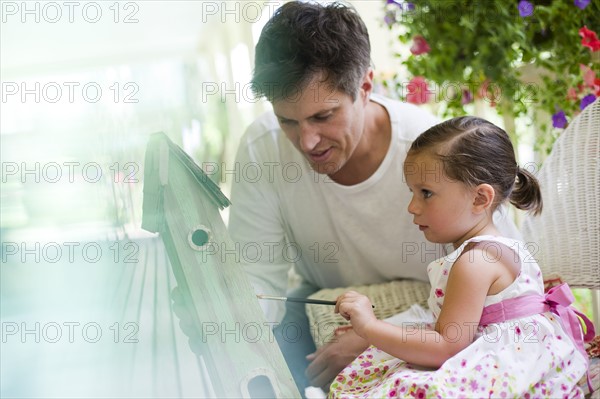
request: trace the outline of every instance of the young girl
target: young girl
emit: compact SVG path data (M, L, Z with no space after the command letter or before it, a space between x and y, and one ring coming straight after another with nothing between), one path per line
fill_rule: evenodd
M408 210L413 216L413 220L428 240L437 243L452 243L455 252L430 264L427 269L432 287L428 302L433 323L405 323L400 327L375 319L369 298L354 292L348 292L338 298L335 311L350 321L355 332L372 345L338 375L330 387L330 398L377 398L400 397L421 398L478 397L520 398L539 397L584 397L577 383L587 370L587 358L583 349L582 330L578 317L568 305L573 299L566 284L545 295L540 268L522 242L500 236L492 220L493 211L507 199L518 208L538 214L542 208L541 194L535 177L517 166L512 145L506 132L491 123L475 117L460 117L436 125L419 136L411 146L404 165L406 183L413 194ZM586 338L595 336L592 327L587 330Z

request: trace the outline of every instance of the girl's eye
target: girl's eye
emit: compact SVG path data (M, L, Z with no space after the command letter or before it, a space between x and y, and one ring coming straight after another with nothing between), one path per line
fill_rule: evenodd
M433 193L431 191L424 189L423 188L422 193L424 198L426 198L426 199L431 197Z

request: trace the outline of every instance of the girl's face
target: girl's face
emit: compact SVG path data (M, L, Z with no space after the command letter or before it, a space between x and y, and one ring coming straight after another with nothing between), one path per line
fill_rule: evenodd
M450 180L443 171L443 163L427 151L408 156L404 164L404 175L408 186L412 193L412 198L407 209L414 217L413 221L425 235L426 239L435 243L452 243L456 249L463 242L473 236L478 222L477 214L473 212L474 208L475 192L461 182Z

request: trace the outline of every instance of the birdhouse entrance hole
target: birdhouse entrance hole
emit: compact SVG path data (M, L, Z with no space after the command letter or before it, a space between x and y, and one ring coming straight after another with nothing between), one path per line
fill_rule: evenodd
M191 231L188 236L188 242L191 247L196 250L201 251L206 249L207 245L211 240L211 231L207 227L200 225L202 226L198 226Z
M243 398L281 398L282 396L276 384L274 386L273 382L278 380L271 369L260 368L251 371L241 382L241 390Z
M267 376L263 375L259 375L251 379L248 383L248 392L250 398L275 398L277 397L274 390L270 380Z

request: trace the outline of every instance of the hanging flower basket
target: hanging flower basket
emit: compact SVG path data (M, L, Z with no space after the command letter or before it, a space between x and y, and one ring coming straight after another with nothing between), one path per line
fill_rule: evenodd
M600 31L600 1L582 0L511 1L501 0L473 1L419 1L385 0L384 5L384 22L400 41L410 46L410 55L403 62L412 78L400 80L397 76L391 84L402 99L417 104L432 102L439 103L440 114L445 117L465 114L467 105L478 99L498 109L499 113L512 117L533 116L535 111L543 111L551 115L551 126L537 126L549 134L540 140L553 140L560 129L564 129L573 118L600 95L600 40L597 36ZM523 69L536 71L534 78L522 74Z

